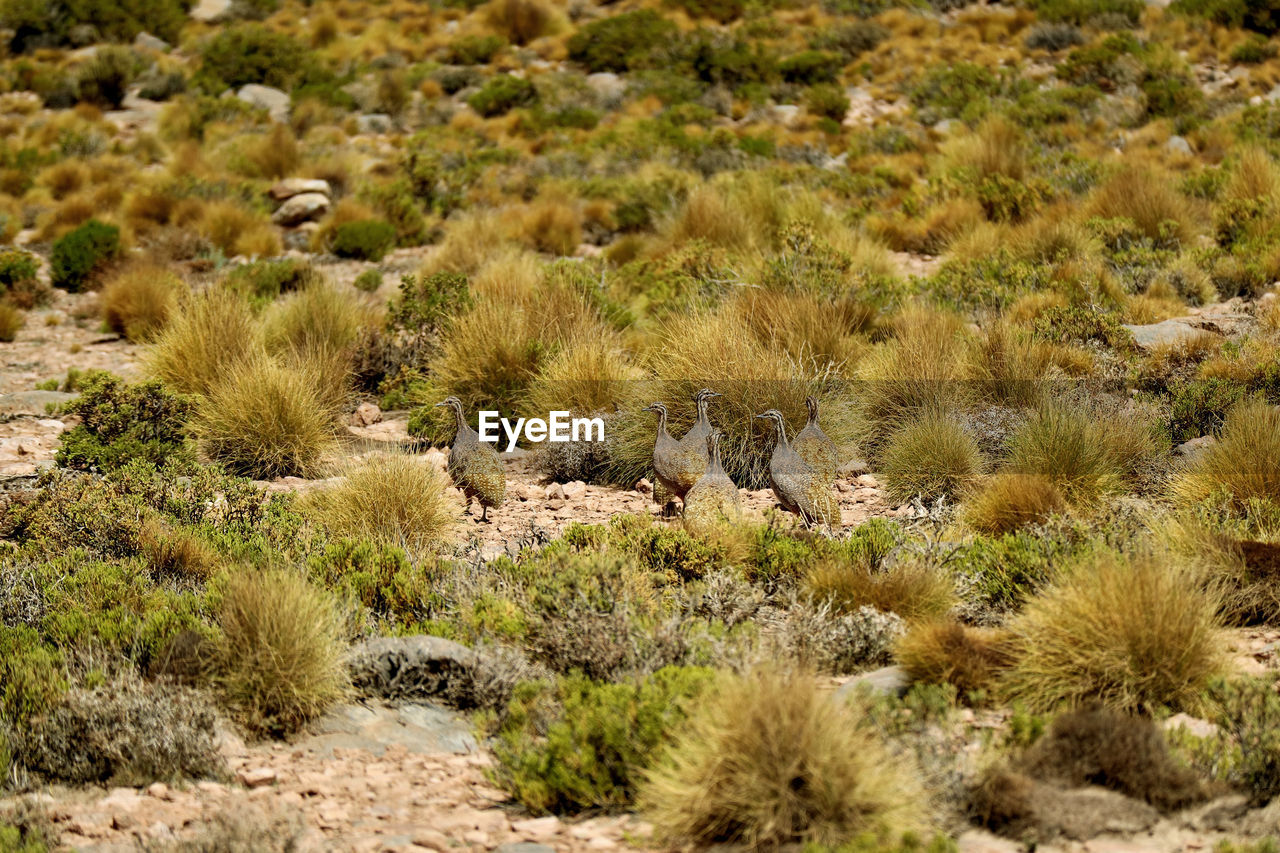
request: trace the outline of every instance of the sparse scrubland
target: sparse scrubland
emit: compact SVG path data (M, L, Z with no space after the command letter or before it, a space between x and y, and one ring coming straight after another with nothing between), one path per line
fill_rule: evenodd
M54 448L3 437L0 524L0 852L56 849L60 829L8 796L57 786L127 786L229 779L215 731L237 731L252 743L295 737L345 701L407 697L360 680L353 650L424 634L469 646L465 675L449 670L408 698L465 712L492 764L487 775L525 817L637 814L653 829L638 847L950 851L979 829L1022 843L1080 842L1119 826L1192 833L1171 846L1270 850L1280 783L1280 681L1273 650L1280 620L1280 17L1269 0L1039 0L967 6L947 0L586 0L237 0L212 18L185 0L0 1L0 339L6 388L25 391L42 347L59 349L37 405L5 393L4 422L59 432ZM532 419L559 410L604 421L605 441L525 446L507 462L506 503L464 515L452 410L434 405L454 395L473 427L479 408ZM655 401L675 439L694 426L703 387L725 474L753 504L737 521L685 525L654 489ZM826 525L771 508L772 409L794 441L809 415L812 397L837 458ZM290 849L304 819L266 831L229 818L183 849ZM576 518L590 501L640 493L649 508Z

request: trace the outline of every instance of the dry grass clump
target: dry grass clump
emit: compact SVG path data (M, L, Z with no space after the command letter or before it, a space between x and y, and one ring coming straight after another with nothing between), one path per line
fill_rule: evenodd
M561 198L548 197L534 201L517 213L513 228L522 242L535 250L555 255L572 255L582 240L581 216L571 201Z
M1103 424L1087 409L1052 400L1042 406L1035 415L1012 435L1009 445L1009 465L1014 472L1041 476L1046 479L1069 500L1088 502L1119 487L1123 473L1109 452Z
M185 283L165 267L156 264L142 263L127 266L111 277L105 284L100 296L100 303L104 321L109 329L133 341L151 340L163 329L176 309L186 289Z
M737 313L763 345L783 350L798 363L810 364L819 369L831 368L842 373L850 372L870 346L864 334L873 328L877 313L873 307L851 298L832 299L810 292L786 292L753 288L745 290L729 303L729 310Z
M1043 475L1012 472L1003 472L990 477L965 505L963 517L967 525L978 532L989 535L1001 535L1027 525L1043 522L1052 515L1066 511L1066 502L1053 482Z
M977 201L967 198L954 198L939 203L919 217L911 217L901 214L890 216L872 216L868 218L868 227L873 235L883 240L892 250L919 253L940 254L961 236L972 231L986 220L982 206Z
M803 587L817 601L830 602L834 610L841 613L853 612L864 606L870 606L882 612L894 613L909 621L942 617L956 602L955 587L952 580L927 562L920 560L907 560L895 562L886 567L874 568L858 561L832 557L822 560L809 569L803 580Z
M458 516L458 506L447 493L449 485L436 469L421 458L398 453L378 453L349 469L342 483L313 495L309 502L310 508L326 527L337 534L371 540L401 547L416 557L425 557L438 552L446 545L448 536Z
M969 343L961 320L955 315L913 307L894 320L894 336L870 352L860 363L857 375L862 380L858 389L862 410L874 425L876 434L881 438L924 412L943 412L955 410L970 397L965 366Z
M1187 244L1195 236L1197 224L1191 215L1191 202L1176 190L1176 182L1146 169L1126 167L1097 189L1092 196L1089 207L1090 215L1109 219L1127 218L1148 238L1161 243L1174 239L1180 244Z
M150 371L172 389L181 393L206 394L214 383L219 381L231 367L259 349L260 345L251 310L243 298L232 291L215 288L206 288L197 292L186 301L157 339L148 356Z
M1199 454L1185 471L1172 482L1173 495L1180 501L1191 503L1202 500L1221 489L1227 491L1238 506L1252 498L1280 500L1280 409L1262 401L1250 399L1238 404L1227 413L1218 441Z
M1195 569L1206 582L1222 589L1224 617L1234 624L1250 625L1275 623L1280 617L1280 533L1280 506L1270 501L1254 499L1246 503L1243 512L1223 513L1202 505L1184 510L1165 520L1159 528L1164 540L1177 555Z
M475 273L487 264L499 259L503 253L498 237L502 230L493 218L480 214L471 214L451 221L443 239L434 252L426 260L419 275L428 276L437 272L454 272L470 275Z
M1017 640L1018 657L1007 679L1009 694L1039 711L1098 699L1116 709L1148 713L1162 707L1195 710L1210 679L1222 673L1225 663L1218 613L1222 601L1218 592L1206 588L1193 573L1168 559L1168 555L1148 552L1130 555L1102 551L1066 571L1049 588L1028 601L1024 609L1009 625Z
M990 694L996 689L999 677L1013 663L1014 655L1009 633L1002 629L970 627L948 620L917 623L898 641L895 650L897 661L912 680L918 682L955 685L960 696L979 693Z
M212 460L222 464L232 473L262 479L313 474L336 445L337 414L324 390L330 379L320 374L325 366L299 359L287 364L261 352L228 365L200 401L191 427L202 452Z
M629 384L641 378L642 372L632 364L616 336L602 329L594 333L586 331L577 334L542 366L528 388L524 410L542 417L552 410L565 410L580 415L610 412L633 393Z
M903 832L925 828L923 787L908 763L892 758L879 736L854 707L836 702L817 688L812 675L764 671L728 681L691 715L685 731L677 735L647 780L640 797L641 808L666 843L680 845L740 844L744 849L767 849L790 844L835 844L868 834L894 840Z
M313 282L308 286L288 294L271 305L262 318L263 340L271 352L292 352L298 354L328 354L349 352L366 329L376 325L378 318L356 294L325 282Z
M1027 171L1027 153L1022 131L1002 116L994 115L985 120L973 134L957 137L944 144L942 156L956 165L971 170L979 181L991 177L1000 176L1021 182Z
M981 454L973 438L954 417L946 413L926 412L918 419L894 432L886 441L881 457L879 469L891 497L898 501L907 501L918 496L930 501L942 497L954 498L967 490L981 474L983 463Z
M554 8L542 0L490 0L484 10L485 20L492 29L515 45L525 45L538 38L555 32L561 26L561 20Z
M11 342L15 340L18 333L25 324L25 314L17 307L3 300L0 304L0 341Z
M301 161L301 152L296 138L288 125L276 123L265 133L250 138L239 153L241 159L236 165L239 171L248 176L269 179L281 179L295 173Z
M202 236L228 256L266 257L279 254L282 247L278 232L266 214L249 210L229 201L219 201L210 203L204 207L197 229Z
M756 236L750 217L741 207L732 203L721 190L709 185L704 185L694 190L668 227L667 239L674 245L679 246L694 240L701 240L713 246L739 252L746 252L756 245Z
M319 715L348 691L340 618L336 608L324 592L310 586L304 578L288 571L262 572L246 569L232 576L225 591L218 621L222 632L218 644L218 687L241 721L253 731L268 734L288 734Z
M152 575L186 581L204 582L212 578L222 565L221 557L215 548L205 539L191 530L172 526L157 519L150 519L142 524L138 534L138 551L145 558Z
M1047 388L1047 376L1052 371L1054 354L1052 346L1034 338L1008 321L994 323L971 345L969 370L977 386L975 390L993 403L1014 406L1032 406L1042 402Z

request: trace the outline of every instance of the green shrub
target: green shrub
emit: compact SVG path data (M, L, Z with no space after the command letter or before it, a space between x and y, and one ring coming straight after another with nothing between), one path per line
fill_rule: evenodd
M650 9L641 9L607 17L585 24L568 40L568 54L570 59L583 65L591 72L613 71L620 72L653 65L656 51L666 46L677 30L675 25Z
M990 100L1002 92L1002 79L994 72L983 66L965 62L950 65L944 64L930 67L909 93L911 102L916 108L927 112L926 119L961 118L965 120L976 120L989 112Z
M1174 0L1170 7L1173 11L1188 15L1207 18L1224 26L1245 28L1269 37L1280 31L1280 5L1274 0Z
M80 423L64 434L55 458L61 467L106 473L138 458L159 466L185 467L193 457L185 443L185 428L192 406L188 399L169 394L158 380L129 385L110 373L95 371L84 381L80 396L67 405L67 411L81 419Z
M1242 786L1255 804L1267 803L1280 794L1280 696L1276 693L1274 684L1262 679L1242 679L1214 682L1209 689L1210 706L1213 710L1211 717L1223 730L1213 741L1216 763L1224 765L1228 779Z
M55 241L50 253L50 273L52 286L76 293L90 283L95 273L107 262L115 258L120 252L119 230L116 226L103 223L95 219L90 219L82 225Z
M844 65L844 60L840 55L818 50L808 50L783 59L778 64L778 70L785 82L808 86L823 83L833 83L837 81Z
M306 47L291 36L267 28L259 24L239 24L220 30L202 46L200 76L205 82L205 89L213 95L227 87L238 88L246 84L263 84L288 91L304 72L309 55Z
M1218 433L1229 410L1247 396L1248 390L1244 384L1231 379L1214 377L1205 379L1174 380L1167 385L1170 397L1170 425L1173 441L1179 443L1199 437Z
M644 772L649 769L658 750L713 679L713 672L707 669L668 667L636 683L600 684L577 674L563 677L552 687L536 682L520 686L508 707L494 747L496 782L533 813L572 813L586 809L617 809L631 805Z
M129 42L140 32L145 30L171 42L176 40L188 18L187 12L192 0L69 0L59 3L33 2L29 0L3 0L0 4L0 25L14 31L10 47L17 52L38 47L72 45L85 26L91 27L94 42Z
M32 253L19 249L2 249L0 253L0 286L6 293L12 289L23 285L36 277L39 269L38 259Z
M25 315L16 307L6 302L0 302L0 341L11 342L15 340L19 331L25 326Z
M1276 57L1280 50L1265 39L1254 37L1232 49L1229 57L1232 63L1249 64L1260 64Z
M323 277L310 262L292 258L260 260L234 267L226 278L226 286L259 302L270 303L283 294L302 289L322 281Z
M1086 43L1084 35L1076 25L1068 23L1043 23L1033 26L1023 42L1027 50L1046 50L1052 52L1056 52Z
M1142 0L1034 0L1031 5L1041 20L1052 22L1062 22L1074 24L1078 26L1093 25L1110 21L1122 21L1131 26L1136 25L1144 7Z
M727 23L741 17L745 9L745 0L669 0L673 5L684 10L692 17L709 17L723 24Z
M808 111L814 115L829 119L835 122L842 122L847 115L850 105L850 101L844 89L837 85L831 84L820 84L810 87L807 91L805 97L805 104Z
M28 718L46 711L66 688L62 659L57 651L42 644L36 630L24 625L9 626L7 614L4 622L0 623L0 734L8 723L24 723ZM0 761L0 770L6 769Z
M138 59L128 48L107 46L99 48L88 62L78 70L76 78L78 95L81 101L97 105L107 109L119 109L135 74Z
M1033 322L1033 333L1036 338L1056 343L1082 343L1097 342L1116 349L1127 350L1133 347L1132 333L1122 327L1119 316L1113 311L1100 310L1096 307L1072 306L1053 306L1041 313Z
M364 271L359 274L353 282L353 286L360 291L368 293L373 293L377 291L382 287L383 281L383 275L380 269L373 268Z
M397 235L396 230L391 224L382 220L370 219L345 223L337 227L333 236L332 251L339 257L371 261L379 261L395 244Z
M840 23L824 28L813 36L811 44L815 49L837 51L848 62L873 49L890 36L890 30L875 22L858 20L845 23Z
M446 60L451 64L462 65L487 65L493 58L506 44L502 38L496 35L467 35L453 40L445 49Z
M486 118L504 114L514 108L528 106L536 102L538 98L537 92L532 83L525 79L506 74L500 74L490 79L481 90L470 97L467 102L477 113Z

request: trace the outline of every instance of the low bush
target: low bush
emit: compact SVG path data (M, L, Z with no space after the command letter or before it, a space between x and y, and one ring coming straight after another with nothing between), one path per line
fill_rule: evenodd
M676 33L676 26L651 9L641 9L605 17L583 24L567 42L569 58L585 66L589 72L618 72L642 68L651 65L657 52L667 46Z
M157 466L183 468L192 461L185 441L186 425L192 406L189 399L172 395L157 381L128 385L117 377L105 372L92 372L83 382L80 395L67 405L67 413L80 417L80 422L65 433L55 459L61 467L100 473L113 471L135 460L144 460Z
M1129 26L1136 25L1142 13L1143 6L1140 0L1038 0L1031 4L1041 19L1050 22L1065 22L1080 26L1092 25L1097 26L1113 22L1121 22Z
M219 628L217 685L225 700L245 726L258 733L278 735L291 733L346 695L348 685L339 613L326 595L292 572L243 569L228 581L218 618Z
M26 318L22 311L18 308L6 302L0 302L0 341L7 342L13 342L25 324Z
M904 503L918 496L929 502L941 497L956 498L970 488L981 473L983 462L976 442L955 418L946 414L926 412L919 419L904 426L888 437L882 452L880 470L891 498Z
M260 84L289 91L301 76L309 59L306 46L287 34L275 31L256 23L232 25L221 29L200 48L201 64L199 74L209 94L216 94L227 87L238 88L247 84Z
M102 46L95 51L91 59L76 71L76 88L81 101L112 110L119 109L129 86L135 76L138 60L129 48L110 46Z
M97 42L129 42L140 32L145 30L169 41L175 41L188 19L186 0L120 0L116 2L80 2L55 5L8 0L0 6L0 24L14 31L11 47L18 52L40 47L80 46L85 27L91 27Z
M353 285L356 289L366 293L373 293L379 290L382 286L384 278L382 272L376 268L366 270L360 273L353 282Z
M1124 555L1102 551L1077 563L1027 604L1010 625L1017 641L1017 659L1007 681L1011 695L1037 711L1096 699L1119 710L1149 713L1164 707L1196 710L1203 701L1205 687L1224 665L1219 616L1220 596L1205 589L1187 572L1156 554Z
M838 122L842 122L846 116L850 107L850 101L844 89L834 84L819 84L809 88L805 96L805 106L811 114Z
M501 74L490 79L480 90L468 98L467 104L480 115L487 118L504 114L515 108L533 105L538 99L538 94L532 83L527 80L507 74Z
M269 303L284 294L303 289L323 281L323 276L310 262L290 258L262 260L234 267L225 279L226 287L254 300Z
M1105 428L1093 413L1057 402L1044 404L1029 421L1012 435L1009 442L1009 465L1017 473L1039 476L1047 480L1069 500L1088 502L1120 487L1123 472L1108 450Z
M883 567L859 559L831 557L819 561L809 569L803 580L803 587L818 601L829 601L837 613L852 612L863 606L870 606L882 612L893 613L909 621L939 617L948 611L955 602L954 584L948 576L921 560L902 560Z
M22 298L27 294L33 294L37 291L39 263L35 255L19 249L0 249L0 294L18 307L27 308L33 307L35 300Z
M468 35L454 39L445 49L446 62L456 65L487 65L493 58L507 43L498 35Z
M523 46L536 39L551 32L556 26L557 20L554 8L543 0L490 0L484 10L487 23L509 41L514 44Z
M1209 697L1212 716L1227 737L1218 737L1213 744L1214 762L1228 765L1228 779L1244 788L1253 803L1258 804L1269 802L1280 793L1280 696L1276 692L1274 683L1265 679L1241 679L1229 681L1216 681L1210 686ZM1234 763L1222 760L1233 754L1237 759Z
M833 83L837 81L844 65L843 57L825 51L815 50L808 50L783 59L778 64L778 71L784 81L800 85L808 86L823 83Z
M563 677L553 686L537 683L521 685L509 704L494 747L496 781L520 803L536 813L572 813L586 809L615 809L632 805L642 777L673 730L700 699L714 677L712 671L696 668L668 667L634 683L600 684L577 674Z
M130 677L102 687L72 690L17 736L13 745L13 761L45 781L84 785L144 786L156 781L172 782L192 778L218 778L225 767L214 740L215 712L205 695L186 688L144 683Z
M104 321L109 329L136 343L152 339L162 330L177 307L186 288L185 283L162 265L136 264L127 267L109 278L103 286L100 301Z
M1272 0L1176 0L1170 7L1173 11L1192 16L1206 18L1225 27L1241 27L1268 37L1280 32L1280 7Z
M401 547L415 556L428 556L441 550L447 544L449 531L457 516L457 505L448 493L449 485L435 468L416 457L400 454L379 454L350 469L342 483L314 495L310 504L316 515L327 528L338 534Z
M685 845L731 844L756 849L804 843L835 845L866 835L896 841L901 832L922 829L927 819L920 806L923 788L907 762L893 759L873 726L852 706L835 701L818 688L811 675L759 672L728 680L698 706L649 775L641 797L641 808L666 844Z
M337 414L326 391L327 378L317 375L324 366L297 360L288 364L266 355L259 354L228 365L198 402L191 429L203 454L233 473L260 479L314 474L336 446Z
M380 261L395 245L397 236L394 226L384 220L360 220L341 224L336 228L333 236L332 251L339 257L371 261Z
M54 242L50 255L50 277L54 287L76 293L91 283L95 274L108 262L114 259L120 252L119 230L116 226L103 223L95 219L91 219Z

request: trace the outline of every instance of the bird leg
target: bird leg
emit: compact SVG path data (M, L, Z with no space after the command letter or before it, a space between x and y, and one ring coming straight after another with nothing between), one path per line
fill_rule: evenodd
M488 522L487 515L487 506L482 505L482 515L480 521L483 522Z

